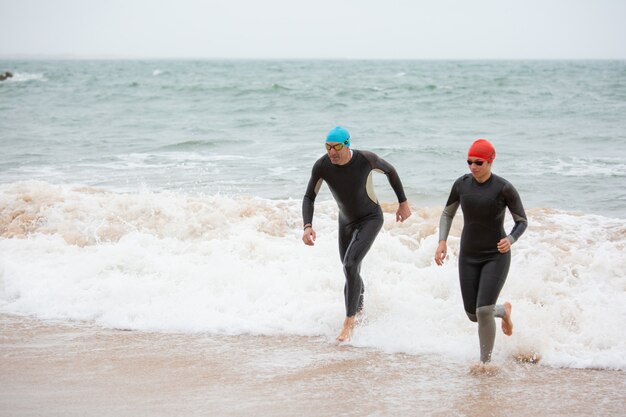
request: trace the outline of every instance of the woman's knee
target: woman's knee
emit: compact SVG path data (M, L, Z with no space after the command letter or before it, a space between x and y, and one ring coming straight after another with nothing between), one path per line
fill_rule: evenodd
M484 322L493 320L495 316L494 307L494 305L488 305L490 306L486 306L478 307L476 310L476 317L478 322Z
M466 311L466 315L468 316L469 320L473 322L477 322L477 318L476 314L472 313Z

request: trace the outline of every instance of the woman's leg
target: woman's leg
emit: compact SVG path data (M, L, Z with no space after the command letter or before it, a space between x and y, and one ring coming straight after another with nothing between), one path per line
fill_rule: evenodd
M499 294L506 280L510 264L510 253L498 254L494 259L487 262L483 267L481 272L476 304L476 315L478 323L478 329L481 357L481 362L490 362L495 340L495 317L504 317L507 313L505 307L501 305L496 305ZM510 303L509 305L509 315L510 313Z

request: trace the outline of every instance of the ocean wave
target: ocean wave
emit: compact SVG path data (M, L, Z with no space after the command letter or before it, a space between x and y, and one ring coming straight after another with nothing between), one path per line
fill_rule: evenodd
M192 197L181 193L114 193L91 188L27 181L0 186L0 312L31 315L45 319L85 320L107 327L168 332L204 332L224 334L286 334L334 336L343 318L343 275L337 251L336 206L331 200L316 203L315 224L318 240L313 248L301 244L301 201L219 196ZM626 220L578 214L549 209L533 209L529 212L529 229L515 245L511 270L501 297L513 302L516 334L509 339L498 334L494 361L525 352L541 354L543 363L551 366L626 369L626 337L621 323L626 311ZM475 361L478 350L475 325L464 318L456 268L461 220L455 219L449 240L449 260L444 267L436 267L432 259L437 242L437 230L441 207L413 207L414 215L403 224L395 223L394 204L383 204L385 224L363 265L368 322L357 329L352 344L386 351L445 356ZM512 220L507 217L505 228L510 229Z
M236 97L245 97L255 95L264 96L265 94L280 93L284 92L291 91L291 88L282 85L278 83L273 83L270 85L264 86L260 86L252 88L245 86L240 85L231 87L231 90L233 90L233 95Z
M149 168L163 169L172 168L182 169L180 164L189 164L200 165L203 163L213 163L223 161L240 161L249 160L252 158L243 155L225 154L200 154L184 147L179 148L173 146L171 147L164 147L160 153L136 153L118 156L116 160L108 163L102 163L103 168L125 170L129 168L138 168L142 169ZM178 152L170 152L174 150Z
M510 165L510 171L523 175L535 177L548 175L553 178L566 177L574 178L578 177L603 179L604 178L613 178L626 177L626 164L623 158L615 157L571 157L567 158L537 158L534 162L532 171L527 169L527 162L523 159L513 160Z
M271 87L273 91L274 90L278 90L278 91L282 90L287 91L291 90L291 88L289 88L278 83L273 83Z
M194 150L204 148L213 148L218 145L215 141L199 140L190 140L167 145L161 147L158 149L165 150L190 150L188 149Z
M547 166L548 171L559 175L575 177L587 177L591 176L610 177L626 177L626 164L623 159L619 158L604 157L600 158L579 158L559 159L556 161L551 161Z

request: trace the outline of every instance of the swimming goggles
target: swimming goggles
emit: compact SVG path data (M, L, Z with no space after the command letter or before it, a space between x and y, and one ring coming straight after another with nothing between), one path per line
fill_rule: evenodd
M326 146L326 150L329 151L332 149L335 149L335 151L339 151L342 150L345 145L341 143L340 143L333 145L326 143L325 146Z
M470 165L474 164L478 166L482 166L483 165L485 161L481 160L477 160L471 161L472 160L467 160L467 162L468 166L472 166Z

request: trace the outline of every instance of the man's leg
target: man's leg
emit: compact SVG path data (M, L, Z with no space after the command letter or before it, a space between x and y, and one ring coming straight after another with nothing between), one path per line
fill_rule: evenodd
M353 233L349 244L345 252L343 259L344 272L346 277L346 284L344 288L344 292L346 307L346 319L342 330L337 340L342 341L349 340L353 328L355 323L355 316L363 307L363 301L364 287L360 272L361 262L371 247L377 235L382 227L383 221L382 215L365 220L357 225Z

